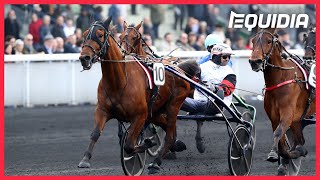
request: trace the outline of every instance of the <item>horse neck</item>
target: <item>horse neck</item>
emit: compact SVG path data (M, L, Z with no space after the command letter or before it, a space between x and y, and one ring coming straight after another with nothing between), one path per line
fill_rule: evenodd
M264 76L266 87L274 86L275 85L282 82L283 77L282 74L285 70L281 70L274 68L271 67L267 65L264 71ZM278 48L276 46L273 50L272 54L269 59L268 62L269 63L276 66L282 67L286 67L286 65L284 61L283 61Z
M125 63L109 62L103 62L101 63L102 75L102 80L107 83L108 88L111 88L115 90L121 89L125 86L126 82L126 72ZM105 58L106 61L111 60L123 60L123 57L121 52L117 45L114 41L109 39L108 41L110 45Z

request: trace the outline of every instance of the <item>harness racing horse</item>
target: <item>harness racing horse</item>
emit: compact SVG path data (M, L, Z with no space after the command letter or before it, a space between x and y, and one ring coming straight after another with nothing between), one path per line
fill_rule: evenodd
M159 86L159 94L154 104L153 111L163 105L159 104L159 99L167 98L162 94L167 94L168 88L172 89L170 93L173 101L169 101L169 103L176 103L172 105L165 105L165 111L161 111L156 114L154 112L152 117L149 117L152 123L159 125L166 131L165 144L163 148L160 152L158 158L154 160L154 162L150 164L148 168L150 173L159 171L158 167L161 163L161 161L164 157L169 151L169 149L174 152L177 151L181 151L185 149L185 145L180 141L176 141L176 119L180 108L184 99L188 96L191 91L191 87L185 88L185 83L190 84L182 79L166 71L165 76L165 86ZM154 53L146 43L145 43L139 30L142 24L142 22L135 27L133 26L128 27L126 22L124 22L124 30L120 36L120 42L121 46L125 49L127 53L134 53L138 57L145 58L158 59ZM186 74L190 79L200 74L200 68L196 62L197 61L187 61L182 63L178 64L178 66L182 72ZM165 63L171 63L165 60L164 59ZM184 84L182 86L178 84ZM177 99L176 97L181 97Z
M276 162L279 160L279 155L286 159L295 159L306 155L307 151L303 146L305 142L302 130L302 120L306 117L315 114L315 99L311 89L307 89L308 85L304 77L303 70L299 69L299 64L295 63L293 59L283 59L281 55L283 51L284 51L293 57L290 53L287 52L277 37L276 30L272 28L262 29L253 37L253 48L251 56L249 60L252 70L257 72L261 70L263 72L265 81L265 87L264 108L272 124L273 132L273 142L272 149L268 156L267 161ZM293 134L293 145L291 149L288 148L285 143L285 134L290 127Z
M110 119L114 118L122 122L129 122L128 135L124 148L127 154L131 154L145 151L149 147L144 145L136 146L137 139L143 128L149 115L148 108L148 103L151 97L151 92L148 88L148 83L146 75L144 71L136 61L125 61L122 53L124 51L110 33L108 29L111 21L111 16L106 21L93 23L83 34L84 38L84 43L79 58L84 70L89 70L94 62L100 61L101 65L102 77L98 86L98 102L95 110L94 119L94 129L91 134L91 142L78 166L81 168L90 168L90 159L92 155L93 148L106 124ZM153 118L153 123L166 129L165 147L162 153L169 150L175 139L176 118L180 108L190 89L190 84L179 78L170 75L166 77L166 84L160 88L158 96L153 106L153 117L159 117L161 113L166 115L166 121L160 121L162 118ZM155 170L160 170L161 156L155 159L156 164L153 166Z

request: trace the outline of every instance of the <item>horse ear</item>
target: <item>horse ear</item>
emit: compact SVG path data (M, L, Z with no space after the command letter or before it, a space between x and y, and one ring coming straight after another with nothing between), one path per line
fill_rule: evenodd
M143 23L143 21L141 21L136 27L137 30L139 30Z
M127 24L126 21L124 21L123 26L123 27L124 32L127 28Z
M111 22L112 18L112 16L109 16L108 19L105 20L103 24L103 26L106 28L104 29L109 29L109 26Z

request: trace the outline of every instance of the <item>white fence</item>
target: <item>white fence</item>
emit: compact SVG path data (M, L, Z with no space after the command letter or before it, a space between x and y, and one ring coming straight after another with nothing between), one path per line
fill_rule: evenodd
M100 64L93 65L92 70L80 72L82 67L78 59L80 54L55 54L51 55L37 54L35 55L5 55L4 73L5 106L15 106L20 105L30 107L37 105L60 104L69 104L74 105L84 103L96 103L97 99L97 88L101 75ZM252 71L248 61L251 51L244 50L242 51L235 51L235 56L232 57L233 67L238 79L236 89L236 93L242 96L255 95L254 93L261 94L264 86L264 81L262 72L257 73ZM202 51L189 52L177 51L171 55L178 57L193 58L197 59L208 54L208 52ZM303 56L303 50L294 50L290 52ZM156 54L163 55L167 53L160 52ZM242 92L240 89L247 90Z

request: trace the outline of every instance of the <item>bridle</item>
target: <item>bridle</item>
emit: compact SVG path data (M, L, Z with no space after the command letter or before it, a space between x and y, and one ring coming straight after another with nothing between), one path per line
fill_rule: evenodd
M92 24L86 37L84 40L84 44L83 44L82 48L87 47L88 47L93 51L94 55L94 56L91 60L92 63L98 62L100 58L104 57L106 53L109 46L110 46L108 42L108 38L110 34L110 31L107 31L106 28L97 21ZM105 33L104 34L104 40L102 43L100 40L96 35L95 31L99 29L103 29ZM88 40L92 40L99 44L100 48L100 50L98 51L91 46L91 45L85 42Z
M283 49L289 54L285 48L283 46L278 39L277 35L275 35L271 33L268 31L263 30L259 32L253 37L254 39L257 35L258 36L258 40L256 41L258 44L258 41L263 54L263 63L262 70L263 72L266 68L268 66L272 68L274 68L282 70L291 70L295 68L293 67L285 67L277 66L273 64L269 63L270 56L272 55L273 50L277 45L277 47L279 50L280 53L282 48ZM271 43L272 41L272 45L269 51L266 53L264 50L262 42L262 36L263 34L267 34L271 36L272 38ZM253 52L255 48L256 47L253 47Z
M134 27L127 27L127 30L129 29L130 31L126 31L124 36L120 43L121 45L124 42L127 48L127 50L126 48L127 54L134 52L136 48L139 41L143 40L141 33ZM132 30L133 29L136 34L137 38L137 39L134 44L130 44L128 41L129 32ZM128 48L129 47L133 50L130 52Z

